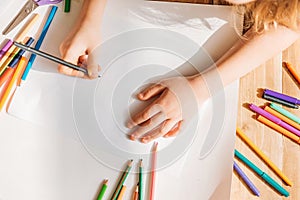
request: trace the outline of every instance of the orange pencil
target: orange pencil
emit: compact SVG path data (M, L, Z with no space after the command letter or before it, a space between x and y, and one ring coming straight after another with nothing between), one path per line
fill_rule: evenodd
M276 124L271 121L260 115L257 118L257 120L261 122L275 130L289 138L299 144L300 144L300 138L289 131Z
M298 83L300 84L300 76L297 72L295 68L289 63L287 62L283 62L283 64L289 71Z
M0 87L7 81L9 81L11 79L14 72L16 68L8 68L0 77Z
M157 154L157 149L158 143L156 142L154 142L154 144L152 152L152 161L151 172L150 176L151 174L150 190L150 196L149 200L154 200L155 185L156 171Z
M119 194L117 200L122 200L126 190L126 186L124 185L123 185Z
M264 110L265 110L271 114L277 117L283 121L296 128L299 130L300 130L300 124L297 123L290 119L278 112L274 110L268 106L265 106Z
M0 102L0 111L1 111L5 103L8 98L11 91L17 80L20 75L22 70L26 65L26 61L27 61L25 57L22 57L12 77L12 78L9 83L6 89L5 87L4 90L3 95L1 95Z
M139 185L137 185L135 190L133 194L132 200L138 200L139 195L138 194L139 190L138 192Z

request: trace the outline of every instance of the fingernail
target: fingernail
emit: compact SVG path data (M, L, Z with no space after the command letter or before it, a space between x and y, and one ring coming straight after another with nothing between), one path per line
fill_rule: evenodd
M133 124L130 122L127 123L127 128L132 129L133 128Z
M146 137L144 137L141 139L142 143L148 143L150 141L148 141L150 137L148 136Z
M136 138L135 135L133 135L133 134L129 136L130 140L135 141Z

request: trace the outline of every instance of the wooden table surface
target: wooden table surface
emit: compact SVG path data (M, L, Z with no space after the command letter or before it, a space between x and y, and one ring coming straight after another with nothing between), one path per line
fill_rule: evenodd
M295 66L296 70L300 73L300 48L300 40L281 53L260 66L250 73L240 79L238 114L237 124L243 131L284 173L293 183L292 187L285 185L281 180L239 137L236 138L236 148L264 171L281 184L284 188L290 192L290 196L286 198L271 188L242 163L235 159L243 170L260 191L261 196L257 197L252 194L250 190L245 186L236 173L233 173L232 179L231 196L231 200L250 200L254 199L273 200L287 199L296 200L300 199L300 146L294 142L259 122L253 118L254 113L243 105L247 103L253 103L259 106L265 105L268 101L261 98L258 93L258 89L266 88L278 91L295 97L300 98L300 86L294 81L286 70L282 66L282 61L286 61ZM166 1L196 3L219 4L224 4L224 0L168 0ZM289 111L300 117L300 109L289 109L285 107Z

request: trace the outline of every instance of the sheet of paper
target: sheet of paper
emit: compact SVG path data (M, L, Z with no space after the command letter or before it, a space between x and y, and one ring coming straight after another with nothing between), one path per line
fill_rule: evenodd
M129 116L129 109L136 109L141 106L134 96L137 90L147 83L176 74L191 74L204 69L212 64L212 60L219 58L238 38L230 18L231 8L227 7L217 7L198 5L133 0L129 1L109 0L103 23L103 42L93 53L93 60L98 62L103 66L102 78L93 81L81 80L57 74L56 65L42 58L38 58L28 78L16 92L9 111L12 116L29 121L39 126L53 130L66 138L70 138L81 143L93 158L103 165L113 169L120 170L120 166L124 165L124 158L132 158L136 160L142 157L145 161L145 166L149 166L149 150L152 144L146 145L130 141L126 137L127 130L124 125ZM224 129L223 122L227 119L234 119L236 114L228 115L224 110L229 100L232 108L236 102L236 98L230 100L230 95L233 97L237 90L236 85L232 85L220 94L221 98L217 96L207 102L201 109L199 115L194 116L176 139L170 140L160 139L159 156L160 180L161 184L171 184L166 181L173 177L174 183L189 173L189 169L193 169L191 162L198 166L202 166L203 171L208 170L214 163L209 155L222 155L212 151L221 148L216 146L225 131L234 130L235 124L228 125ZM52 54L59 55L58 47L72 25L81 6L81 1L72 1L72 14L65 14L60 11L57 15L42 47ZM192 190L197 193L197 187L202 187L201 194L194 194L199 197L208 197L212 195L219 183L230 175L228 173L215 179L211 187L204 188L205 183L197 181ZM159 199L175 199L181 195L177 193L165 193L162 189L158 189ZM216 111L220 106L221 118L216 118ZM109 176L113 179L117 174L109 172ZM224 102L216 104L222 97ZM233 147L234 140L228 143ZM203 161L209 163L204 166ZM135 182L132 177L130 183ZM180 183L173 186L180 187ZM229 153L226 158L231 158ZM183 168L184 164L188 167Z

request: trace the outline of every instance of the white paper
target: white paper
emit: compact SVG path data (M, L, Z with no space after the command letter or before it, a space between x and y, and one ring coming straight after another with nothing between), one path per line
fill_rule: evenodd
M136 106L143 106L135 99L134 95L138 89L146 83L150 82L179 73L190 74L200 71L211 65L212 59L216 60L238 39L230 17L231 8L186 4L158 2L152 2L137 0L125 1L109 0L102 25L103 33L103 44L96 48L93 55L104 55L98 62L103 65L102 78L92 81L77 79L57 74L55 64L41 58L37 59L28 78L16 92L9 110L9 114L32 123L40 127L55 131L67 142L66 149L82 145L85 149L78 151L79 161L87 156L81 152L87 151L102 166L93 171L101 178L107 177L115 181L119 174L114 170L120 170L120 166L124 165L126 159L132 158L136 161L142 157L148 171L150 158L148 153L152 144L145 145L128 140L124 134L127 130L124 125L128 117L128 109L132 109ZM223 134L235 130L235 112L237 85L233 84L217 96L205 103L196 117L191 120L176 139L159 139L158 165L159 169L157 195L156 199L182 199L188 196L188 199L207 199L213 195L217 187L225 180L230 180L230 163L223 162L230 161L231 155L229 151L233 149L233 133L225 139ZM52 54L59 55L58 47L75 20L81 5L79 1L72 1L72 14L63 14L60 8L50 29L42 48ZM216 118L218 106L214 103L221 99L225 102L220 102L221 112L221 118ZM134 185L135 180L134 174L129 177L128 184ZM226 151L221 150L224 145L231 147ZM218 174L210 181L210 174ZM223 161L213 158L224 156ZM84 200L88 195L91 189L87 189ZM80 199L74 192L73 199ZM217 127L215 132L211 133L212 127ZM113 188L110 187L107 193L111 194ZM191 62L197 70L186 63ZM225 190L221 195L230 193ZM88 161L92 167L96 164ZM168 73L173 69L178 69L174 72ZM73 164L66 162L70 168ZM231 122L224 125L225 120ZM130 198L129 192L125 198ZM70 160L77 157L70 156ZM66 181L72 180L71 176ZM58 199L62 199L58 193ZM81 167L72 166L76 169ZM157 38L152 34L157 34Z

